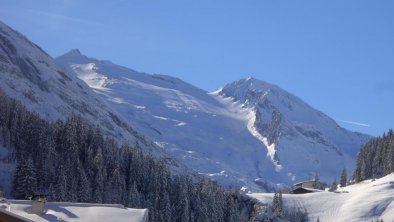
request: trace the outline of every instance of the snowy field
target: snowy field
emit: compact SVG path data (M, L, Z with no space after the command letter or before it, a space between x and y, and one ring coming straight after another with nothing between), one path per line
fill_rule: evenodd
M367 180L360 183L343 188L334 193L332 192L325 192L305 194L283 194L284 206L295 207L306 208L312 221L316 221L318 217L321 222L362 222L364 221L369 222L378 219L382 219L386 222L394 221L394 173L387 176L376 180ZM261 202L271 204L274 194L270 193L250 193L249 196L255 198Z

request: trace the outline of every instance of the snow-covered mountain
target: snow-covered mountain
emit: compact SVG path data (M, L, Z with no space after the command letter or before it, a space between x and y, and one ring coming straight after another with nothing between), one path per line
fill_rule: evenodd
M321 174L324 178L329 179L328 175L339 175L338 169L345 166L352 172L354 164L354 159L361 146L371 138L363 134L351 132L342 128L332 119L326 115L310 106L297 97L285 91L277 86L249 77L229 84L215 93L223 98L228 98L241 104L244 109L251 110L252 115L248 127L252 133L267 147L267 154L276 167L277 171L282 172L291 177L299 175L297 172L301 172L312 175L316 172Z
M107 135L112 135L120 141L129 143L153 150L157 153L168 154L179 161L173 165L181 166L185 165L191 170L229 185L245 186L253 190L260 190L264 182L287 183L312 177L316 172L320 174L321 179L330 181L339 174L344 164L352 171L356 153L369 136L351 132L340 127L331 119L322 113L314 109L298 98L277 87L253 78L246 78L227 85L218 91L210 93L170 76L145 74L105 61L90 58L81 54L78 50L74 50L54 60L39 47L0 21L0 89L10 96L20 101L29 109L48 119L64 119L73 114L79 115L92 124L100 126Z
M92 124L100 126L107 135L110 135L122 141L126 141L132 144L137 144L142 147L153 147L149 141L131 127L123 117L96 94L90 88L85 82L77 78L75 74L66 71L54 62L52 57L45 52L38 46L28 40L26 37L0 22L0 89L10 96L20 101L31 111L35 111L45 118L53 120L66 118L72 114L79 115Z
M211 177L226 184L245 186L253 190L261 189L261 185L268 181L276 183L288 183L312 177L317 171L322 179L331 180L339 175L344 165L353 170L355 156L362 144L368 140L369 136L351 132L339 127L332 119L311 107L301 100L276 86L251 78L246 78L230 84L215 92L209 93L171 76L145 74L105 61L99 60L82 55L78 50L73 50L55 60L66 69L72 70L125 119L139 131L186 165L200 174Z

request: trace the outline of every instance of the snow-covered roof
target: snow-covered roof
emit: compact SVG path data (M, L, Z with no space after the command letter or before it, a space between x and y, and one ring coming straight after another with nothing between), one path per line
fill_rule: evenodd
M295 183L294 186L295 186L307 183L315 182L314 178L313 180L307 180Z
M26 219L26 221L45 222L51 222L64 221L77 222L81 221L88 222L110 221L125 222L146 222L148 217L148 209L138 209L126 208L122 205L118 204L100 204L80 203L58 202L47 202L45 205L45 212L40 215L30 213L32 204L32 201L28 200L7 200L11 204L4 203L0 203L4 207L0 207L0 210L10 215L15 215Z
M294 189L293 190L293 191L299 189L301 189L312 192L323 192L323 190L311 188L305 187L298 187Z

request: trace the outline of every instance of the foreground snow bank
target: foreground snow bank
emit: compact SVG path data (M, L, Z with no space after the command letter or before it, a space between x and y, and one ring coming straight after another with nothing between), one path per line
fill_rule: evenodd
M312 221L314 221L318 218L323 222L340 222L344 221L349 222L357 222L364 221L368 222L379 218L385 221L393 221L394 217L394 173L376 180L367 180L347 187L341 188L336 193L328 192L324 192L304 194L283 194L283 198L285 206L294 207L306 208ZM255 198L263 203L271 204L274 195L271 193L250 193L249 196Z

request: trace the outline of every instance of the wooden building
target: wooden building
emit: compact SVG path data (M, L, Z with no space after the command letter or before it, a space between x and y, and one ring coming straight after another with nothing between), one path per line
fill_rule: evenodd
M296 194L302 194L316 192L320 192L324 190L326 186L326 184L319 181L311 180L307 180L309 181L304 181L294 184L291 190L291 193Z

